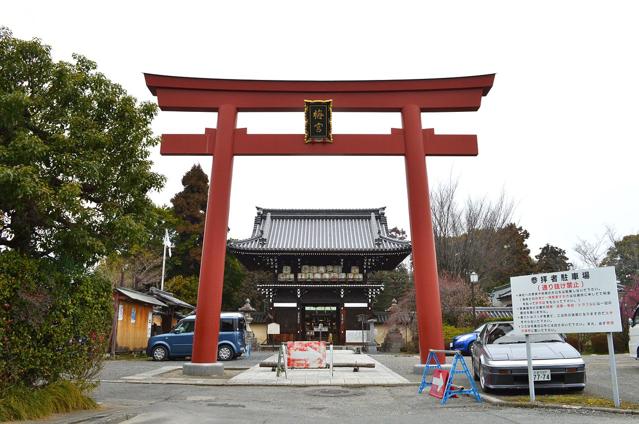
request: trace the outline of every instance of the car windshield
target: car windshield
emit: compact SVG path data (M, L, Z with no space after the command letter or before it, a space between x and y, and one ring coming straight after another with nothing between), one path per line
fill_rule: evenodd
M479 327L477 328L472 332L477 333L481 333L481 332L484 328L486 325L487 324L483 324Z
M526 339L524 334L515 331L513 325L510 323L500 323L489 329L487 337L487 344L514 344L525 343ZM529 336L530 343L538 343L565 342L562 336L558 334L534 334Z
M186 320L182 321L177 325L173 331L173 333L180 334L182 333L193 332L195 323L194 320Z

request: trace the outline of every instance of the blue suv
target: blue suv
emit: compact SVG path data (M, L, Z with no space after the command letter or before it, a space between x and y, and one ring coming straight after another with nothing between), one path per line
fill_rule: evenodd
M158 361L176 358L190 357L192 354L194 330L195 326L195 315L191 315L181 320L177 325L170 333L160 334L149 338L146 351L147 355ZM223 361L227 361L241 356L245 351L245 333L246 327L243 314L239 313L222 313L220 316L220 329L218 343L218 360Z

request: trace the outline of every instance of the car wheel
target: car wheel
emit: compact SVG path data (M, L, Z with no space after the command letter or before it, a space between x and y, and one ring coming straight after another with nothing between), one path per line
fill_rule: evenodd
M166 348L162 346L155 346L152 351L152 357L154 361L164 361L164 360L168 359L168 352Z
M485 372L482 367L480 361L479 364L479 380L481 389L485 392L489 392L490 390L486 385L486 381Z
M234 351L230 346L226 345L223 345L218 347L218 354L217 356L219 361L227 361L233 359L235 355Z

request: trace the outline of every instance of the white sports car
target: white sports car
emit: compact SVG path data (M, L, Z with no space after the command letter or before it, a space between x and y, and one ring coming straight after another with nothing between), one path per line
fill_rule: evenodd
M521 389L528 389L528 375L525 338L523 334L514 331L513 322L498 322L487 324L471 348L473 372L483 390L512 388ZM579 352L564 340L560 334L530 335L534 379L536 388L563 388L577 390L584 390L586 381L585 364Z

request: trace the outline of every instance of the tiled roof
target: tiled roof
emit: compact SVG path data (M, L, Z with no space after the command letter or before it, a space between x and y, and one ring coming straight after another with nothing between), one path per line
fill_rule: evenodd
M475 310L477 317L484 316L491 319L497 319L512 320L513 316L513 312L512 307L476 307ZM464 307L466 313L472 313L472 307Z
M116 291L125 296L133 300L140 302L162 307L167 307L167 305L153 297L139 292L134 290L122 287L117 287Z
M194 309L194 306L191 305L173 296L173 294L165 291L160 290L152 286L149 293L153 296L169 304L170 305L188 309Z
M306 210L257 208L258 212L255 221L252 236L244 240L229 240L228 244L231 251L334 251L338 252L351 251L396 252L410 252L410 242L388 237L388 228L384 208L342 210L338 209L326 210L310 209Z
M478 317L482 317L490 319L495 319L512 320L512 307L476 307L476 314ZM394 321L399 324L404 324L412 322L414 316L410 313L402 311L401 312L397 312L398 316L394 317ZM392 314L391 312L385 311L375 311L374 314L379 323L383 324L388 322ZM468 313L472 313L472 307L464 307L464 312Z

